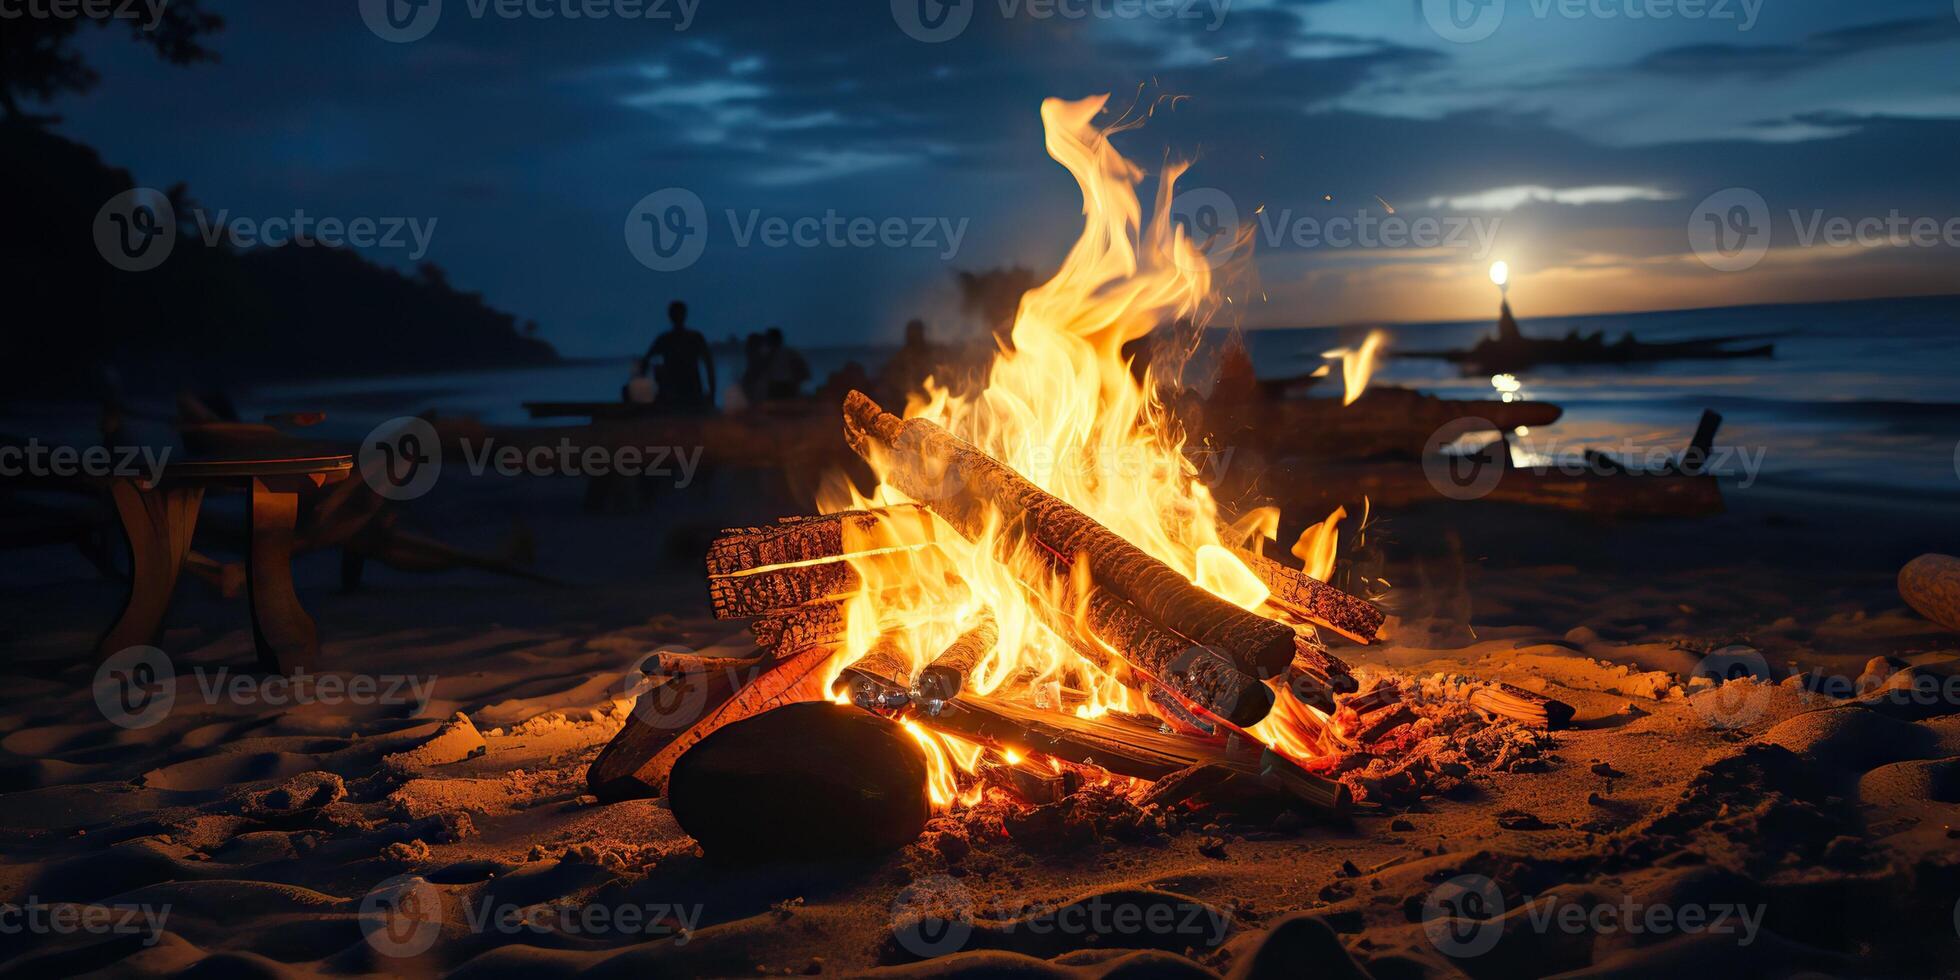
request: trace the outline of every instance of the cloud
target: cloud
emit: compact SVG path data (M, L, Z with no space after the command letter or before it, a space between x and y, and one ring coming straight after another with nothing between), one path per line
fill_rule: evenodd
M1950 17L1899 20L1854 26L1811 34L1799 43L1784 45L1755 45L1708 44L1673 47L1657 51L1633 63L1634 69L1650 73L1678 75L1702 75L1720 73L1745 73L1761 75L1777 75L1817 68L1824 64L1863 53L1919 44L1951 43L1956 38L1956 25Z
M1431 208L1446 208L1456 211L1512 211L1529 204L1544 203L1567 205L1614 204L1636 201L1668 201L1680 196L1656 188L1627 185L1592 185L1556 189L1539 185L1515 185L1495 188L1460 196L1433 196L1424 203Z

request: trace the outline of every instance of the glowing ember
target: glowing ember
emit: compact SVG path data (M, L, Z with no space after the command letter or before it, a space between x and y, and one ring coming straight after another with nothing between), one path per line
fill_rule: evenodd
M1135 378L1121 348L1163 324L1187 317L1202 323L1214 306L1210 265L1169 214L1173 183L1184 167L1169 166L1159 182L1148 225L1135 189L1145 174L1117 152L1093 122L1107 96L1072 102L1050 99L1042 104L1047 150L1077 179L1085 203L1083 231L1054 278L1023 295L1007 348L998 353L978 394L957 398L930 378L906 406L905 417L928 419L977 447L1210 592L1245 609L1261 608L1270 591L1232 550L1257 547L1276 528L1276 514L1228 527L1183 450L1183 435L1156 396L1152 378ZM959 636L963 624L988 608L998 625L998 643L967 673L966 690L1092 717L1114 710L1144 716L1153 708L1115 673L1121 661L1105 657L1106 670L1044 624L1040 603L1081 619L1064 581L1042 595L1022 583L1055 578L1015 574L1043 557L1012 551L992 527L973 542L942 527L929 548L891 547L849 557L863 584L846 605L845 639L827 669L826 684L878 645L913 677ZM933 768L932 797L942 807L961 799L959 772L975 773L982 749L908 721L905 727L925 748ZM1271 746L1298 759L1314 757L1319 713L1270 680L1279 695L1273 712L1251 732ZM892 469L872 459L882 482L868 499L838 478L819 497L825 513L908 503L889 479ZM1324 577L1331 564L1338 513L1314 531L1308 572ZM1364 384L1380 339L1372 336L1345 365L1351 396ZM1083 627L1073 644L1101 644Z

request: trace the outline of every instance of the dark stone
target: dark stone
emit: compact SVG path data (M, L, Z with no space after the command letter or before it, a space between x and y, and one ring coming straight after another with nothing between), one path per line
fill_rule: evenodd
M767 860L816 860L843 855L864 855L894 850L919 837L931 813L925 751L896 724L854 707L806 701L784 706L717 730L678 759L669 781L669 803L676 819L712 860L746 864Z

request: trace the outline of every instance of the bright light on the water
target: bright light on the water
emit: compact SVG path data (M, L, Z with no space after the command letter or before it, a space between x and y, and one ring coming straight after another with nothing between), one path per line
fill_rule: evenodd
M1498 261L1491 264L1489 273L1491 281L1501 287L1507 283L1509 274L1508 265L1505 261Z

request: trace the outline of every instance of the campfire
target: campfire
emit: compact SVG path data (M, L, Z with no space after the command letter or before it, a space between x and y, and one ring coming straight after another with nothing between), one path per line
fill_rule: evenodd
M939 809L974 804L996 791L1037 802L1063 782L1163 780L1188 770L1227 770L1331 814L1350 805L1348 786L1315 771L1375 720L1394 715L1393 691L1360 692L1356 678L1328 644L1374 642L1385 618L1374 604L1328 585L1339 514L1313 527L1291 549L1300 566L1262 554L1279 526L1272 508L1229 520L1199 478L1178 422L1165 407L1155 369L1135 371L1124 347L1164 323L1208 318L1216 301L1207 258L1168 214L1179 165L1162 173L1147 221L1136 191L1145 174L1111 147L1108 136L1135 123L1094 126L1105 98L1043 103L1048 152L1077 178L1085 204L1083 232L1055 277L1024 295L1011 334L977 393L957 394L931 380L897 414L857 391L843 401L842 435L879 481L867 495L839 474L819 497L820 516L783 517L776 525L729 530L711 545L706 568L715 615L749 619L762 657L745 675L677 655L648 667L680 697L704 706L683 730L630 724L594 766L591 781L600 796L657 794L685 753L724 726L793 702L825 700L895 722L925 753L930 802Z

